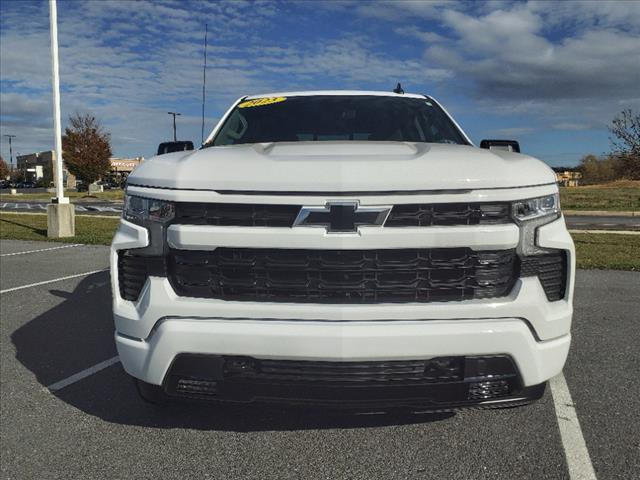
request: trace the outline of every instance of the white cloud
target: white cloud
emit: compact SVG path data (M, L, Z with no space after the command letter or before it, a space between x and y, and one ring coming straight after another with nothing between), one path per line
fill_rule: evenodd
M207 115L212 118L240 94L266 91L323 88L366 88L376 84L394 86L398 80L419 92L424 87L454 99L465 98L458 109L532 120L531 128L523 121L509 123L500 130L505 134L514 128L577 130L580 125L603 128L620 108L640 106L640 2L522 2L493 1L481 3L439 1L321 2L286 3L237 1L225 2L162 0L137 2L107 0L59 2L59 19L63 116L76 111L93 111L112 133L116 155L150 154L155 144L172 134L167 110L180 109L179 132L183 138L200 139L200 98L202 75L202 38L205 21L209 24ZM0 30L1 120L2 132L18 134L16 142L31 150L50 148L53 136L47 127L51 119L48 8L46 2L3 5ZM339 32L326 27L296 36L287 31L292 10L304 22L318 26L335 18L348 19L351 28ZM403 37L403 48L397 48L397 34Z

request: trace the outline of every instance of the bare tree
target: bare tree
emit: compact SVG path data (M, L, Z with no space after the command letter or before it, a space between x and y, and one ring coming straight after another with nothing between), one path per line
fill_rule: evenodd
M62 139L63 157L68 170L74 175L85 183L90 184L101 178L110 171L110 158L112 154L110 142L110 134L104 131L95 117L90 114L77 114L68 117L70 125L66 129Z
M640 180L640 115L633 113L631 109L626 109L613 119L612 124L608 127L611 134L610 140L614 150L611 156L617 158L617 170L619 178L625 178L635 180Z
M609 128L612 135L610 139L616 153L640 155L640 115L633 113L631 109L625 109L617 116L613 120Z

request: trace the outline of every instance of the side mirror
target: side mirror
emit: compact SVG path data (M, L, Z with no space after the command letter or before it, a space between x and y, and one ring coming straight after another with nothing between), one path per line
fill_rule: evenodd
M164 142L158 145L157 155L160 155L174 152L194 150L194 146L192 141L176 141L174 142Z
M514 140L493 140L495 139L487 140L486 139L481 141L480 148L492 150L503 150L513 152L520 153L520 147L518 142Z

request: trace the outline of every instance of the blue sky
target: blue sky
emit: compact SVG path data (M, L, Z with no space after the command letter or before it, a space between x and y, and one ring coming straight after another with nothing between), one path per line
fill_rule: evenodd
M162 0L148 1L58 1L63 126L71 112L95 113L111 136L115 156L151 156L159 142L172 138L171 118L166 111L179 111L178 137L199 142L202 77L202 46L205 22L209 25L206 120L208 131L233 100L245 94L284 90L333 89L391 89L400 80L406 91L431 94L443 103L477 144L482 138L513 138L520 141L524 152L537 156L552 165L573 165L586 153L602 154L609 151L607 124L622 108L640 109L640 1L565 2L353 1L318 2L244 1L223 2ZM1 0L0 7L0 133L14 135L14 155L53 148L48 1ZM3 135L0 145L1 156L9 160L8 143Z

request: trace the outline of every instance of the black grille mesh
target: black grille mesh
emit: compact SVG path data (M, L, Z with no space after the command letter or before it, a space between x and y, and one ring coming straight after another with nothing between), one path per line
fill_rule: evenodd
M244 357L240 360L245 363L245 368L233 370L225 368L225 379L233 378L234 380L294 383L300 382L305 383L356 384L373 383L429 383L461 381L464 377L464 357L443 357L426 360L333 362L325 361L259 360ZM232 360L227 357L227 364Z
M137 300L149 275L162 276L166 276L164 257L143 256L134 254L135 251L123 250L118 253L118 279L120 295L123 299L133 301Z
M392 210L385 224L386 227L399 227L410 226L414 227L468 225L512 223L509 204L485 204L471 203L469 204L417 204L395 205Z
M516 250L486 251L474 251L467 248L432 249L372 250L296 250L235 248L218 248L213 251L170 250L167 261L169 279L177 293L182 296L248 301L332 303L434 302L501 297L509 293L517 277Z
M125 252L120 252L118 259L118 272L120 296L126 300L136 300L142 289L147 277L147 273L146 258L132 255L126 255Z
M549 301L555 301L563 299L565 295L567 274L567 257L565 251L559 250L551 253L539 255L523 257L521 258L520 273L521 277L532 276L537 276L542 286Z
M292 227L301 207L300 205L248 204L208 203L176 203L176 214L173 223L178 224L228 226ZM472 203L445 203L441 204L404 204L394 206L385 224L386 227L412 227L499 224L512 222L509 205L505 203L492 204Z
M174 223L181 224L227 226L254 226L277 227L291 227L301 207L296 205L272 205L250 204L202 203L177 203Z

